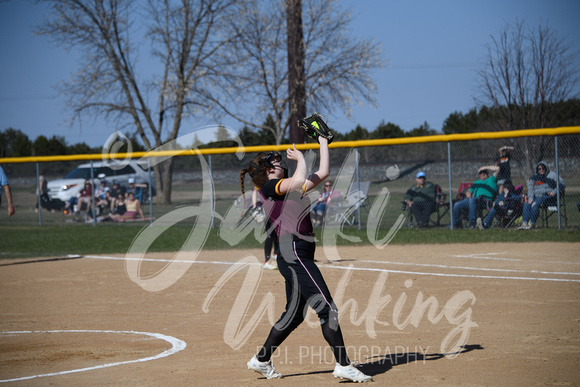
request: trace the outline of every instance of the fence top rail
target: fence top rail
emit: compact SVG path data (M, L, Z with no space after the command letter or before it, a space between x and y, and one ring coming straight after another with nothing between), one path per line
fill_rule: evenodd
M580 134L580 126L537 129L529 129L509 131L487 132L410 137L334 142L328 147L333 148L349 148L427 143L442 142L469 141L487 139L498 139L518 137L553 136L576 134ZM285 151L290 144L281 145L270 145L239 147L231 147L204 149L188 149L124 153L108 154L110 153L92 154L62 155L19 157L0 158L0 163L18 163L87 160L120 160L132 158L166 157L194 155L228 154L240 152L243 148L243 152L250 153L268 151ZM296 144L298 150L318 149L320 145L312 143Z

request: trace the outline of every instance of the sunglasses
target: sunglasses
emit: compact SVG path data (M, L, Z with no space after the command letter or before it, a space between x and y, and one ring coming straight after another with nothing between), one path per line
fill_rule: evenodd
M325 187L331 187L331 184L325 184Z
M538 170L545 170L547 169L541 166L536 169Z
M280 162L282 159L280 154L271 152L266 156L265 161L266 163L270 163L270 165L273 161L277 161Z

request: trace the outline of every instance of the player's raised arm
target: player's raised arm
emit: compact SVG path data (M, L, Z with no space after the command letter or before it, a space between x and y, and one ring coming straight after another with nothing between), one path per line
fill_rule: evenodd
M328 145L332 142L334 135L327 125L322 116L317 113L313 113L312 115L299 120L299 126L304 130L306 135L316 140L320 145L320 161L318 171L309 176L304 185L303 191L307 192L315 187L328 177L330 173L329 158L329 150Z
M307 192L313 189L328 177L330 173L328 139L321 137L319 138L320 148L320 156L319 169L308 177L304 185L304 192Z
M296 191L302 188L306 180L307 169L305 161L304 156L301 151L297 150L294 144L292 148L287 149L287 158L297 162L297 166L295 171L292 177L282 180L279 187L279 190L282 194L293 191Z

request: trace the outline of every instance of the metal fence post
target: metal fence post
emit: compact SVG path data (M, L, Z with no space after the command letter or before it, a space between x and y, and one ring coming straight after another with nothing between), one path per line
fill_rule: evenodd
M93 160L91 160L90 163L91 167L90 171L91 183L91 211L93 222L93 226L96 226L97 222L96 216L95 199L95 190L96 192L94 181L94 173ZM79 204L79 212L80 210L80 202ZM89 213L89 211L87 211L87 216Z
M451 161L451 143L449 142L447 143L448 153L448 165L449 187L449 198L450 212L449 210L450 216L450 227L452 231L454 229L453 220L453 197L452 182Z
M211 154L209 154L208 157L209 174L210 182L210 199L211 223L211 227L213 230L214 226L214 193L212 167Z
M556 171L557 179L556 177L557 193L557 200L558 222L558 229L561 230L561 210L560 206L561 202L560 189L560 180L559 165L558 144L558 136L554 136L555 144L555 155Z
M41 195L40 179L39 170L39 164L40 163L36 162L36 171L37 191L37 202L38 208L39 222L39 226L42 226L42 216Z
M355 161L356 159L355 165L356 175L357 187L357 191L360 196L360 189L359 168L359 160L360 160L358 148L355 148ZM361 211L360 204L357 209L358 225L358 230L362 229L361 228Z
M153 212L152 203L153 199L152 192L152 183L151 168L151 164L150 162L151 158L147 158L147 164L149 180L148 189L149 201L150 221L150 225L152 225L153 221Z

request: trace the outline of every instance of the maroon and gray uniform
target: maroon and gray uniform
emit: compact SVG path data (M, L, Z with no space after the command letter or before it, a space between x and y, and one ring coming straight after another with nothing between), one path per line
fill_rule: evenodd
M265 183L262 187L260 193L263 199L263 203L264 209L275 229L279 237L286 235L293 234L304 237L307 239L313 239L313 229L310 217L310 199L306 196L302 196L299 192L295 191L284 195L279 193L278 188L283 179L273 179Z
M350 364L346 351L338 320L338 312L331 295L319 269L314 262L315 245L312 225L310 217L310 201L307 196L303 196L298 192L291 192L287 194L281 194L278 188L283 179L272 179L265 183L260 190L263 201L264 209L279 236L278 267L285 280L287 304L282 316L272 328L270 334L258 356L258 361L268 361L275 350L288 336L295 329L303 322L308 306L312 307L317 313L321 323L323 336L332 348L337 362L344 366Z

